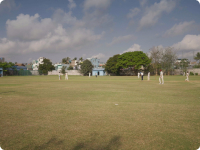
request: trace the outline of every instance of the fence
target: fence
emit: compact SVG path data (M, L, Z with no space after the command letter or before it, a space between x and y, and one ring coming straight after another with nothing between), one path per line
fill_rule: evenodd
M42 71L40 70L7 70L9 71L5 72L5 75L12 76L27 76L38 75L42 75Z

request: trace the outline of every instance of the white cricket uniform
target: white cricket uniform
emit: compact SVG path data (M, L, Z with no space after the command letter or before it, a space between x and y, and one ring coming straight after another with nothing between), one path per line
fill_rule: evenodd
M150 72L148 72L148 80L150 80Z
M89 73L89 78L91 74L92 73Z
M189 73L186 73L186 77L185 81L189 81Z
M59 72L59 76L58 74L59 78L60 81L60 76L61 76Z
M138 79L140 75L140 74L138 71Z
M161 70L160 74L159 81L160 84L164 84L163 73Z
M68 80L68 73L66 73L65 78L65 80Z

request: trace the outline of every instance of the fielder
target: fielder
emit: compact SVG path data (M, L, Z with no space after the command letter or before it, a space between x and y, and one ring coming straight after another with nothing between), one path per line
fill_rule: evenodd
M65 76L65 80L68 80L68 73L66 71Z
M138 71L138 79L140 75L140 74Z
M59 81L61 78L60 72L59 71L59 76L58 74L59 77Z
M91 74L89 71L89 79Z
M148 72L148 82L150 79L150 72Z
M141 73L141 80L143 80L143 75L144 75L142 71Z
M164 84L163 73L161 69L160 71L159 84Z
M189 81L189 72L187 70L186 77L185 81Z

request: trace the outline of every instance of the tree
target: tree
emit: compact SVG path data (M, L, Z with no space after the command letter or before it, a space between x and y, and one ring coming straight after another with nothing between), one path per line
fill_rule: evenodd
M161 61L163 48L156 46L158 47L155 46L151 48L150 51L150 55L151 63L156 74L156 76L160 65L160 63Z
M8 69L10 68L14 69L15 64L11 62L7 63L8 62L0 62L0 68L3 68L3 72L6 74L8 74Z
M71 66L69 66L67 70L73 70L73 67Z
M62 60L63 65L64 64L69 64L70 62L70 58L68 57L64 58Z
M72 60L77 60L77 57L76 57Z
M55 69L55 68L52 64L52 62L48 59L44 59L43 62L43 64L39 64L39 70L41 70L43 74L47 75L49 70L50 71L51 71Z
M132 52L128 52L124 53L118 57L117 63L116 65L118 69L122 69L123 67L123 69L128 68L133 68L133 69L135 73L138 72L139 69L143 66L144 68L148 66L149 65L151 61L147 56L146 54L141 51L136 51Z
M185 59L181 59L180 65L184 73L185 72L187 71L187 66L188 68L189 63L188 59L184 58Z
M198 52L194 58L197 62L198 60L200 64L200 53Z
M162 68L166 71L164 72L168 72L168 76L170 73L170 71L172 71L176 60L177 58L176 53L175 53L173 48L169 47L167 47L162 54L161 63Z
M66 66L62 66L61 71L62 74L64 75L66 73L65 69L66 71Z
M117 62L119 56L120 56L118 53L117 55L113 55L115 56L109 58L106 63L105 70L106 71L109 73L119 74L119 70L120 71L118 67L117 66Z
M83 61L83 58L81 57L78 59L81 61Z
M86 59L85 62L84 60L81 66L80 72L85 76L89 75L90 72L91 74L93 66L91 62L90 61Z

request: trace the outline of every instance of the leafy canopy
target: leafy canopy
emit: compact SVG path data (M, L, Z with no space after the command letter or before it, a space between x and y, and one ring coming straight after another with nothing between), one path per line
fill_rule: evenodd
M11 62L7 63L8 62L0 62L0 68L3 68L3 71L6 72L8 68L13 68L14 65L15 67L15 64Z
M141 66L147 67L150 63L151 61L146 54L141 51L135 51L133 52L127 52L123 54L118 57L117 66L117 68L123 68L134 67L134 70L137 70L141 68Z
M43 62L43 64L39 64L39 70L41 70L43 74L48 74L48 71L51 71L55 69L55 68L52 64L52 62L48 59L44 59Z
M90 72L91 74L93 66L91 62L90 61L86 59L85 62L84 60L81 66L81 70L80 71L84 76L89 75Z
M113 55L115 56L109 58L106 63L105 70L106 71L109 73L113 73L118 74L119 72L119 68L115 65L117 65L118 57L120 56L118 53L117 55Z

